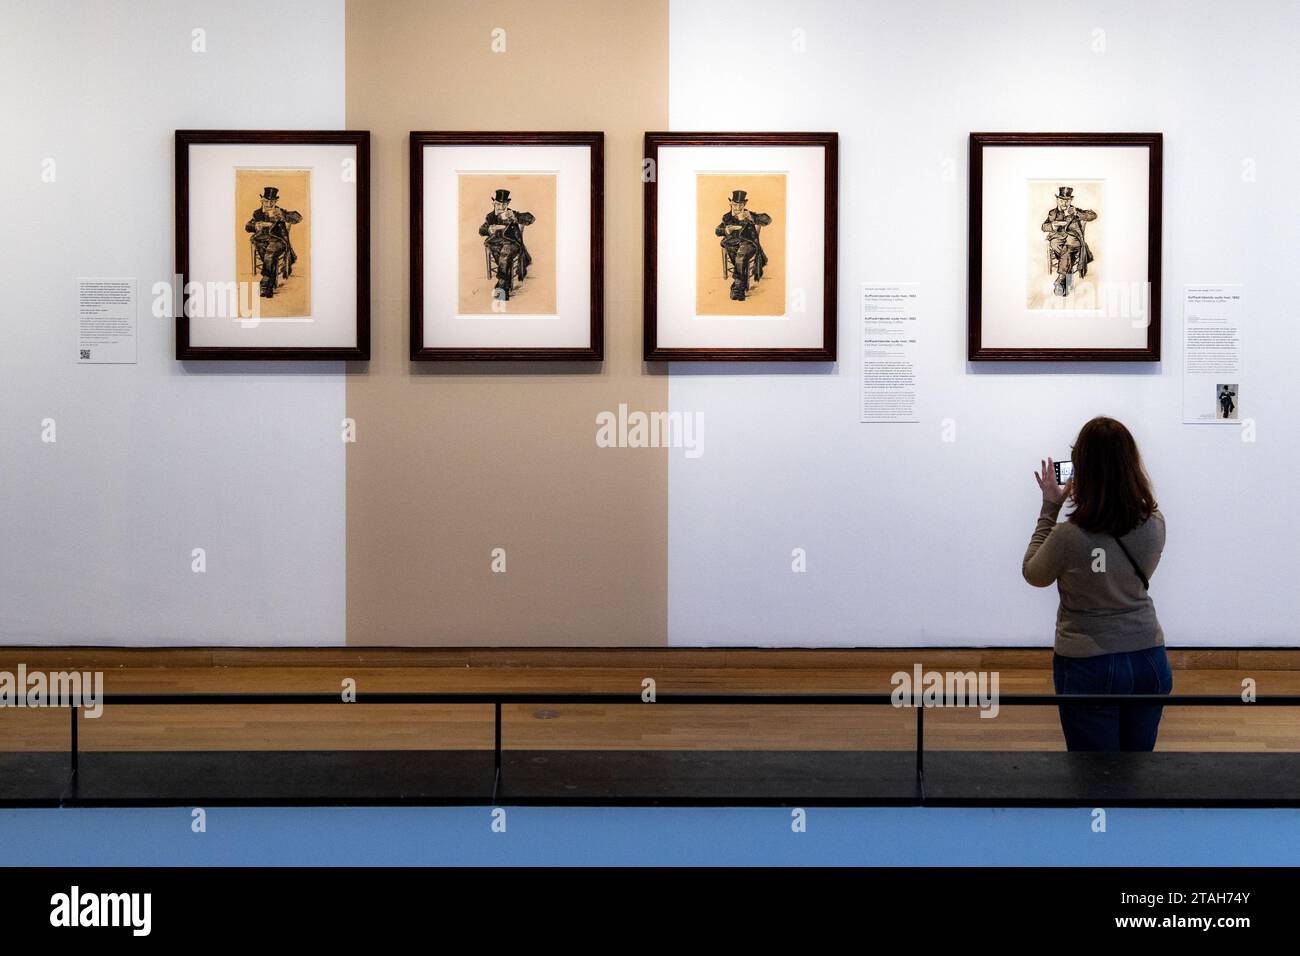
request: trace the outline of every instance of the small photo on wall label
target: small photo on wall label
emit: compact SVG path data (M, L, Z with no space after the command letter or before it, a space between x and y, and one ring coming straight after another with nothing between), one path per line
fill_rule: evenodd
M1235 382L1216 385L1216 418L1223 420L1234 420L1239 419L1239 412L1238 399L1239 387Z
M256 301L260 318L308 318L311 314L311 171L307 169L254 169L240 168L235 170L235 231L237 281L248 284L239 298L241 315Z
M701 316L784 316L786 311L786 173L711 173L696 174L697 245L696 278L696 311Z

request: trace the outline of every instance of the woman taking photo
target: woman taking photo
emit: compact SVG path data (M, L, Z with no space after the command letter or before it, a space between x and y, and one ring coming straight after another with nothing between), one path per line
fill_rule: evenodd
M1050 457L1035 474L1044 503L1023 561L1023 576L1034 587L1057 585L1060 598L1054 642L1053 675L1057 694L1170 694L1173 676L1165 651L1163 635L1147 585L1158 564L1165 541L1165 521L1156 502L1135 441L1125 426L1114 419L1098 416L1084 425L1072 448L1073 474L1064 486L1058 484ZM1060 705L1060 719L1069 751L1152 751L1163 707L1147 705ZM1067 498L1073 503L1067 520L1058 524L1058 516Z

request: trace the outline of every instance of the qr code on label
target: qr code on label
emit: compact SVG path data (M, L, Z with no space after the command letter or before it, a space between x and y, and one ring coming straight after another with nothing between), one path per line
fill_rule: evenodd
M90 359L91 355L91 350L87 349L80 349L80 359L85 360Z

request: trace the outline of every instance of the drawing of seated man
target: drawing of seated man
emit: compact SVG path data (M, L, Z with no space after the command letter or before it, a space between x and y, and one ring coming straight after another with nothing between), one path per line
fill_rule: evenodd
M1053 292L1060 297L1069 294L1071 283L1070 276L1076 273L1081 277L1087 276L1088 264L1095 259L1085 239L1085 224L1097 218L1097 212L1075 207L1073 203L1073 187L1061 186L1057 190L1055 207L1049 210L1041 228L1046 235L1050 251L1050 261L1056 274Z
M282 273L286 278L292 274L292 267L297 258L290 240L289 227L302 221L300 212L283 209L278 204L278 187L266 186L259 198L261 207L254 211L244 230L252 234L251 239L261 278L260 296L268 298L274 297L277 281L277 272Z
M512 210L510 192L505 189L496 189L492 200L493 208L479 228L479 234L486 237L485 244L488 251L491 271L496 280L494 298L508 301L514 290L514 278L524 281L531 259L523 239L523 228L534 223L535 217L532 213Z
M730 298L737 301L744 301L749 292L751 271L755 281L760 280L767 260L759 239L759 228L770 224L772 220L769 214L752 212L747 209L747 191L738 189L733 191L729 200L730 210L725 214L715 230L716 235L722 237L721 244L730 266L732 280Z

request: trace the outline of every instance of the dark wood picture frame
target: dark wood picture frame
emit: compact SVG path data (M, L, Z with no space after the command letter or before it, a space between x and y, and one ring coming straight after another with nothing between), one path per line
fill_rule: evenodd
M644 156L658 172L660 146L821 146L825 151L824 174L823 299L822 345L818 347L769 348L659 347L657 339L657 289L658 187L656 174L647 178L644 189L644 262L643 317L644 360L651 361L806 362L835 362L837 347L837 225L838 203L838 134L834 132L646 132L644 144Z
M599 131L411 131L409 136L410 207L410 360L418 361L602 361L604 320L603 299L603 245L604 132ZM514 146L584 146L590 149L590 323L589 344L584 347L428 347L424 341L423 150L431 146L461 146L465 145Z
M176 270L184 290L189 274L189 147L193 145L216 144L351 145L356 148L356 345L340 347L252 347L196 346L190 344L189 319L184 315L184 301L176 304L176 359L181 360L369 360L370 352L370 137L369 131L231 130L176 130L175 135L175 243Z
M1115 133L1016 133L972 132L969 139L968 361L1061 362L1160 362L1161 329L1160 318L1161 290L1162 134L1149 132ZM1148 217L1147 254L1150 317L1145 348L991 348L982 344L983 160L985 147L1023 147L1146 147L1149 152L1148 179Z

